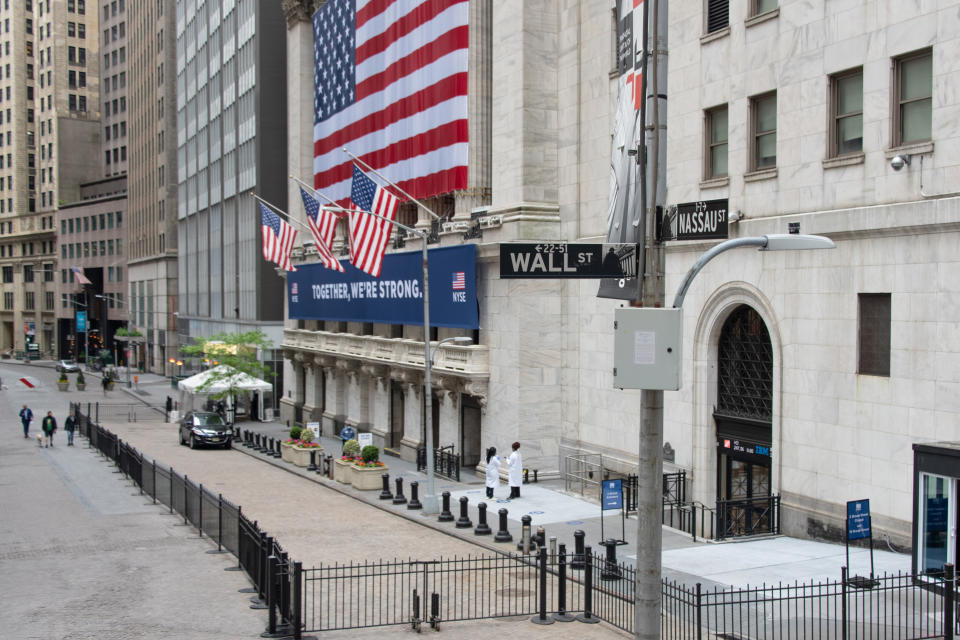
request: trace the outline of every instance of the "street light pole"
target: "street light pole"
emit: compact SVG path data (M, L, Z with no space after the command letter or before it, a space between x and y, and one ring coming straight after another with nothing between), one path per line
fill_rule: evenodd
M660 518L662 504L663 388L657 389L643 389L641 395L642 406L638 478L637 571L635 590L636 638L659 638L662 559L662 532ZM756 247L762 251L821 249L835 248L835 243L829 237L794 234L772 234L767 236L736 238L720 243L701 255L684 277L674 299L673 308L681 309L686 294L694 278L711 259L728 250L745 247ZM678 378L682 385L682 372Z

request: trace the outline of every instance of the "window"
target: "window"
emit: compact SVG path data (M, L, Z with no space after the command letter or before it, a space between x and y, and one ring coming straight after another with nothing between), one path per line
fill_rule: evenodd
M45 295L44 308L46 310L54 310L55 302L55 296L54 292L50 291L46 291L44 295Z
M81 23L80 22L77 26L77 34L78 38L83 39L85 39L85 24Z
M2 279L3 283L13 283L13 269L12 265L2 266Z
M891 293L860 293L858 297L858 373L864 375L890 376L891 304Z
M4 310L12 310L14 306L13 302L14 300L14 292L4 292Z
M706 111L706 121L707 159L705 177L709 179L728 176L728 109L726 105Z
M895 65L895 83L897 114L895 121L894 146L916 142L930 140L932 136L932 53L928 50L897 59Z
M23 267L23 278L25 283L30 283L34 282L34 274L33 265L25 264Z
M862 151L863 122L862 117L863 89L863 78L862 69L858 69L831 76L831 107L833 115L831 122L831 146L828 156L833 157Z
M751 170L757 170L776 166L776 135L777 115L776 111L777 105L775 92L756 97L751 100L751 115L753 127L753 137Z
M54 282L54 272L53 263L47 263L43 265L44 271L44 282Z
M67 25L67 35L70 37L75 37L76 35L76 23L72 22L68 22Z
M706 33L713 33L725 29L729 24L729 0L706 0L707 5L706 20L707 20L706 29Z

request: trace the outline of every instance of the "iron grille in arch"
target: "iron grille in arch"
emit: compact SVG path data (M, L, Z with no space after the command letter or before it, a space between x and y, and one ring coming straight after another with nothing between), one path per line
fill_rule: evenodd
M718 348L718 413L736 417L770 420L772 413L772 348L768 331L762 319L754 309L742 304L727 319L722 329Z

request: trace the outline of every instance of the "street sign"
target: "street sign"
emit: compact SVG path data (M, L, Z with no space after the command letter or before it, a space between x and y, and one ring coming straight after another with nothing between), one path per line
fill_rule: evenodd
M77 333L84 333L87 331L86 324L86 311L76 311L76 317Z
M319 442L320 434L320 422L306 422L306 427L311 430L313 434L314 442Z
M373 434L368 432L357 433L357 439L361 449L366 446L370 446L373 445Z
M602 484L602 510L623 509L623 502L622 479L615 479L613 480L605 480Z
M854 540L872 537L869 499L847 501L847 540Z
M613 278L618 279L636 277L638 252L635 244L581 244L544 242L540 243L504 243L500 245L500 278L543 278L600 279Z
M666 219L658 212L657 230L659 240L694 240L725 239L729 238L729 212L727 199L709 200L677 204L672 214L668 215Z

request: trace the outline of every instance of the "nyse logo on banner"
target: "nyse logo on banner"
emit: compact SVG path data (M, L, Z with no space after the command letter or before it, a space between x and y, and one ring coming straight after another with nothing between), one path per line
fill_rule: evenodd
M717 200L701 201L681 204L677 205L677 222L675 239L680 240L724 239L728 238L728 199L718 199Z
M456 303L466 303L466 279L465 272L461 271L452 273L452 301Z

